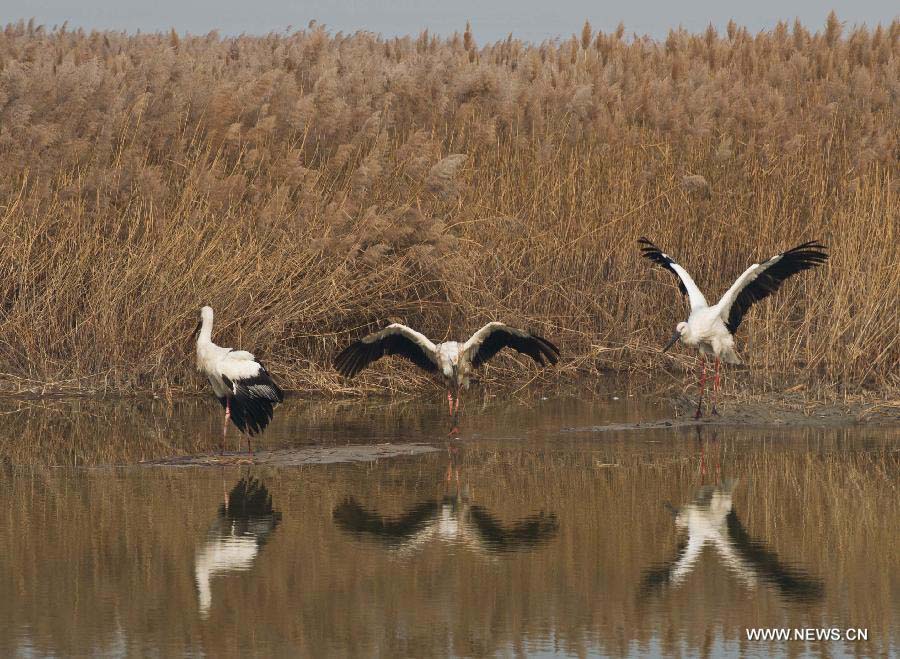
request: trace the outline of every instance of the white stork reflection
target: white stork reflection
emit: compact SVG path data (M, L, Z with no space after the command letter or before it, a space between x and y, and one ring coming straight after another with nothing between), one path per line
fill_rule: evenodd
M646 570L642 578L641 591L646 595L666 587L679 587L693 571L704 549L709 546L728 569L747 588L753 590L761 583L773 585L782 596L795 601L810 601L819 599L823 592L822 582L808 575L803 569L786 564L762 541L752 538L743 526L733 506L732 493L738 481L729 479L724 484L700 487L692 502L677 509L672 509L676 527L687 535L673 560Z
M486 508L472 502L468 486L459 486L459 471L451 452L451 461L447 471L447 483L456 482L455 492L440 499L425 499L409 507L400 515L388 516L364 507L354 497L347 497L333 511L334 522L339 528L360 540L370 540L397 554L409 554L432 542L436 542L463 546L479 554L494 554L534 549L555 537L559 527L556 515L542 511L510 523L502 522Z
M271 496L263 483L256 478L247 476L241 479L231 490L220 508L206 540L195 556L195 579L197 584L200 615L207 618L212 602L211 582L214 577L230 573L247 571L252 568L262 547L280 523L281 513L273 509Z

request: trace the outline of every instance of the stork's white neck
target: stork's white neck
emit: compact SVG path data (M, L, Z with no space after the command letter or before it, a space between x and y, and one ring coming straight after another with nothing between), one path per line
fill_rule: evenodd
M213 322L213 310L209 307L204 307L201 311L201 328L197 340L198 344L211 342L211 337Z

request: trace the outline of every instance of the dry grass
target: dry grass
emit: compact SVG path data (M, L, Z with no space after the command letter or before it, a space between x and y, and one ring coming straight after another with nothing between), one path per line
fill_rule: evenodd
M845 34L835 17L814 34L799 24L756 35L732 25L726 35L672 32L664 43L584 30L570 41L532 45L509 40L480 48L468 33L444 40L428 36L385 40L369 34L331 35L317 27L287 35L230 38L50 31L28 24L7 25L0 37L0 369L6 391L190 391L202 385L193 370L190 332L202 303L217 308L219 343L254 349L290 388L338 394L385 388L418 389L423 379L403 380L377 369L350 388L328 369L331 355L352 336L399 318L439 338L467 333L492 318L530 326L558 342L564 353L563 381L612 369L640 376L691 361L659 357L655 348L684 313L669 276L640 263L634 239L647 234L686 263L712 295L720 291L753 259L813 237L831 246L831 264L802 277L753 311L738 337L755 375L735 386L805 383L835 394L870 392L895 397L900 380L897 158L900 151L900 23ZM516 369L518 387L536 371Z

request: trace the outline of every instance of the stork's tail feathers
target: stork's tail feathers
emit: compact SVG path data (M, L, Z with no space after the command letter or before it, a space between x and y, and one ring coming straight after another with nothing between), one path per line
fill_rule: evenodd
M259 373L253 377L233 381L223 376L223 381L233 391L230 400L230 415L233 422L239 430L252 436L263 431L273 418L275 405L283 401L283 392L271 377L265 369L261 368ZM223 408L228 401L224 398L220 398Z

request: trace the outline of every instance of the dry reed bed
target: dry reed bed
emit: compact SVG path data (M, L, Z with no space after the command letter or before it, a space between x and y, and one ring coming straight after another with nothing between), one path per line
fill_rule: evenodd
M732 24L726 34L673 32L663 43L585 28L578 39L533 45L511 40L479 47L469 35L384 39L369 34L333 35L316 26L291 34L236 38L50 30L23 23L7 26L0 34L0 378L8 392L193 391L202 384L192 373L191 336L198 307L210 303L220 315L215 337L223 344L253 348L290 388L339 394L388 389L417 390L426 380L398 378L379 368L350 386L328 370L331 355L348 339L391 320L406 320L437 338L465 334L489 319L503 319L540 330L563 347L563 381L611 370L645 379L662 368L673 374L693 363L688 357L661 358L655 348L684 313L667 272L653 272L639 259L634 240L646 233L682 260L712 295L722 290L750 261L811 237L831 246L830 265L792 281L782 293L756 308L739 335L752 371L733 386L811 383L822 392L896 396L900 375L897 160L900 147L900 23L845 33L834 15L819 33L797 24L754 35ZM519 386L538 373L501 361L487 375L504 372Z

